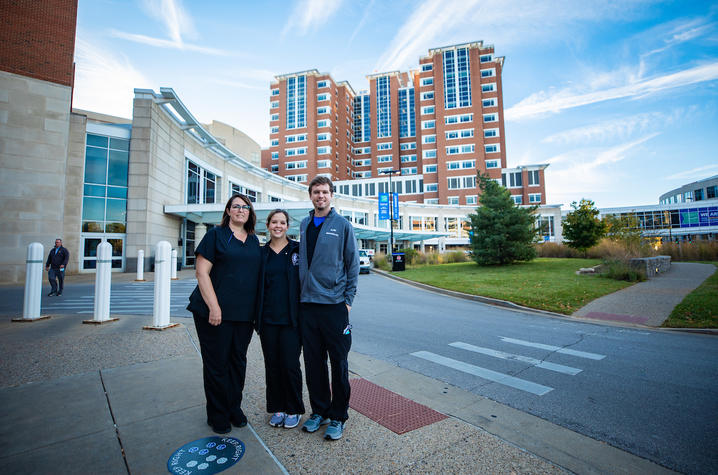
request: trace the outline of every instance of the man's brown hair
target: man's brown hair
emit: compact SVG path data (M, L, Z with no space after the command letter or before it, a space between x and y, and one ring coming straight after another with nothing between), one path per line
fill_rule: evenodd
M316 176L310 181L308 190L310 197L311 195L312 189L314 186L328 184L331 193L334 194L334 187L331 179L325 176Z

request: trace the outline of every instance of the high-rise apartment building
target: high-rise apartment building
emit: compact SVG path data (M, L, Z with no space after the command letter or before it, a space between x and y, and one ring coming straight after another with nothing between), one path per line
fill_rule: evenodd
M271 146L262 156L262 167L295 181L304 182L321 173L335 180L340 193L357 196L371 197L388 190L388 172L395 170L392 186L402 200L438 204L475 205L478 198L477 172L486 173L507 187L517 204L545 204L544 164L507 168L502 91L502 69L505 58L494 56L494 46L473 42L428 50L429 54L419 59L419 69L406 72L395 71L368 75L369 90L356 93L347 82L336 83L329 75L313 70L276 76L276 82L271 84Z

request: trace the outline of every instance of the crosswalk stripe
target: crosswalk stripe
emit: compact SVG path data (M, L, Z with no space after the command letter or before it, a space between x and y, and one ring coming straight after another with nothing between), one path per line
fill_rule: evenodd
M547 362L537 359L520 355L515 355L487 348L480 347L461 342L455 342L448 345L450 346L490 356L506 360L518 361L530 364L540 368L565 374L571 375L575 375L581 372L583 370L559 364Z
M591 353L568 349L561 347L532 342L516 339L505 337L500 337L501 340L508 343L513 343L519 345L538 348L578 357L596 360L600 360L605 359L606 355Z
M553 388L545 386L518 378L467 363L425 351L419 351L410 354L413 356L420 358L451 368L491 381L540 396L544 395L553 390Z

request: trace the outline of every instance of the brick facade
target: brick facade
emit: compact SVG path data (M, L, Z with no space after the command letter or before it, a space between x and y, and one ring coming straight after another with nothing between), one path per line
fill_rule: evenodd
M337 86L329 75L313 70L277 76L270 88L279 93L270 96L274 106L270 112L277 118L269 124L275 128L267 157L262 159L262 167L289 178L298 173L297 169L287 170L286 162L297 161L297 156L286 157L286 149L298 147L296 143L286 145L286 135L305 133L306 152L300 160L308 162L302 172L308 181L317 174L325 173L338 181L362 180L356 183L375 183L387 180L383 170L400 170L403 187L399 191L401 201L475 206L478 201L477 173L487 174L493 179L512 182L506 173L519 173L523 179L514 178L511 186L507 185L517 204L546 204L544 165L531 165L508 169L503 108L502 73L504 58L494 56L494 46L474 42L429 50L429 54L419 59L419 69L407 72L397 71L368 75L369 89L355 94L347 82ZM285 127L287 114L287 79L306 77L306 125L288 132ZM354 141L354 119L363 110L353 110L356 96L368 96L370 108L370 137L368 141ZM330 134L331 154L320 154L316 152L321 145L316 138L322 134ZM379 186L356 187L353 182L350 190L358 190L356 196L376 196ZM400 137L402 116L405 123L414 123L415 133ZM389 124L382 134L379 129L379 114L389 111ZM402 104L400 96L407 98L413 93L414 106L410 114ZM317 168L316 163L327 159L331 159L331 169ZM317 115L317 107L330 106L329 115ZM330 127L318 127L318 121L328 117L332 122ZM538 173L538 183L528 181L528 172ZM327 93L330 97L318 103L317 98ZM329 87L317 88L320 81L325 81ZM388 103L381 101L388 90ZM406 183L413 175L416 183ZM380 84L386 85L380 94Z
M73 86L74 69L73 62L76 28L77 8L78 4L77 0L5 0L0 2L0 70L24 76L47 81L67 86Z

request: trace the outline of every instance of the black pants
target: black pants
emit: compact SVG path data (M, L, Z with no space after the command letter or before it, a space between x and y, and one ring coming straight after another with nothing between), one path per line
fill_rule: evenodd
M194 313L194 321L199 339L203 365L204 388L207 402L206 406L208 422L214 427L221 428L230 427L230 420L240 422L245 418L241 409L242 397L246 373L247 351L253 332L252 325L248 322L236 322L223 320L219 326L210 325L207 318Z
M301 350L301 342L298 330L290 325L278 325L266 324L262 326L260 337L265 364L267 413L283 412L289 414L303 414L305 410L302 395L302 376L299 358Z
M309 393L312 412L334 420L347 421L350 391L347 359L351 344L351 333L343 334L348 324L348 311L344 302L337 304L301 304L301 327L307 386ZM327 363L327 355L331 365L331 391Z
M62 293L63 289L64 279L64 270L51 268L48 271L48 279L51 286L51 292L57 292ZM59 281L59 291L58 288L58 284L55 280Z

